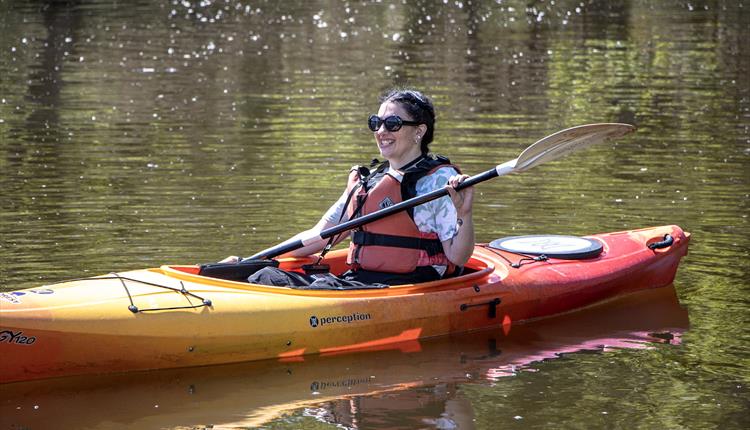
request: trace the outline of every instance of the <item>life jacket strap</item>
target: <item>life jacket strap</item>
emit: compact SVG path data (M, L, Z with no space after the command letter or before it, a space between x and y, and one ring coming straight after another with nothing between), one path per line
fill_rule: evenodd
M424 250L430 256L444 253L441 241L437 239L431 239L410 237L390 235L360 231L354 231L350 240L356 245L369 246L382 246Z

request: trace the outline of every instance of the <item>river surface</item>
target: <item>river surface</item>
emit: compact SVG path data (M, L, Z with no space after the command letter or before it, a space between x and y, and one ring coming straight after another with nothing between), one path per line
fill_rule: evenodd
M513 158L537 139L573 125L621 121L637 125L637 133L516 175L478 185L474 216L479 242L510 235L547 233L580 235L675 223L692 233L689 255L683 261L673 286L571 316L523 326L503 336L491 332L432 340L377 353L312 358L302 363L266 363L0 386L1 428L442 428L748 428L750 424L750 225L750 3L743 1L518 1L514 0L420 1L56 1L0 0L0 292L72 278L165 264L215 261L229 255L250 255L312 225L342 191L350 165L368 163L378 153L365 121L385 89L398 85L416 86L434 98L438 119L433 151L449 157L471 175Z

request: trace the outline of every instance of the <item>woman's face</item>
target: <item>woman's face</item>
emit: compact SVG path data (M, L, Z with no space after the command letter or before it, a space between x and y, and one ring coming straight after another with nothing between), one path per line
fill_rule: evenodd
M414 126L404 125L397 131L388 131L383 124L379 129L374 132L376 142L381 155L390 162L394 168L399 168L418 157L421 153L420 144L422 135L426 129L425 125ZM403 120L410 121L414 119L409 116L401 104L393 102L385 102L379 107L378 116L383 119L393 115L399 116Z

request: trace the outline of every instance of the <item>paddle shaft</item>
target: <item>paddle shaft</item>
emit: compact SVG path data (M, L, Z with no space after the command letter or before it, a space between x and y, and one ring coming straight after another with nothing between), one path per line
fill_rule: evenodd
M308 238L304 238L272 247L248 257L247 259L271 259L283 254L303 247L312 242L319 240L324 240L383 218L444 196L448 194L447 188L441 188L426 194L420 195L402 202L363 216L348 221L321 231L319 235ZM511 164L509 162L466 179L454 188L458 191L499 176L503 172L511 172L513 168L501 169L501 167Z
M536 142L524 150L519 157L499 165L483 173L470 177L457 186L456 191L508 173L522 172L540 164L551 161L588 146L614 138L623 136L635 130L633 125L613 123L603 123L601 124L591 124L574 127L557 132ZM318 234L309 232L307 237L303 236L298 239L277 245L255 254L247 259L270 259L286 253L334 236L396 213L444 196L449 193L446 187L410 199L378 211L343 223L324 230Z

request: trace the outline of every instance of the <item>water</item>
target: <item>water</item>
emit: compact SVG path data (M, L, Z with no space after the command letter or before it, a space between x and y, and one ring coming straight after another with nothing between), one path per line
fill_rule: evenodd
M305 390L281 391L266 404L203 398L220 412L209 415L142 406L139 397L165 394L152 386L86 381L76 388L62 388L49 382L23 393L2 397L5 403L28 413L10 424L36 423L36 428L50 427L49 410L85 410L62 394L72 392L84 399L105 396L129 413L93 414L87 428L128 427L154 419L161 427L243 426L237 416L262 416L267 407L281 411L251 424L279 428L310 426L463 428L532 427L746 428L748 424L750 348L748 306L750 107L750 5L743 1L629 2L562 1L533 3L516 1L426 2L114 2L94 1L44 2L0 0L0 289L6 291L79 276L164 264L214 261L230 254L249 255L312 225L342 190L349 166L366 163L378 154L364 119L378 108L377 96L392 85L414 85L434 97L439 118L433 150L449 157L471 175L511 159L536 140L568 126L597 122L629 122L639 127L636 134L479 187L475 213L479 242L507 235L543 233L584 234L674 223L693 233L691 248L674 283L690 323L646 329L666 330L681 341L664 345L649 337L650 349L571 349L560 359L530 362L507 378L488 377L485 370L507 364L502 354L487 357L477 374L450 355L452 349L486 349L487 340L444 340L423 359L440 363L440 371L419 379L409 368L413 354L388 354L388 384L356 384L363 389L339 390L325 398L309 389L318 367L300 368L312 376L297 381ZM360 380L373 365L353 358L325 365L353 368L337 380ZM155 378L182 391L190 375L160 374ZM498 339L497 350L512 351L514 343ZM541 359L550 345L535 345ZM217 383L217 393L238 389ZM201 411L207 403L186 403Z

